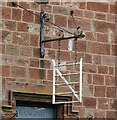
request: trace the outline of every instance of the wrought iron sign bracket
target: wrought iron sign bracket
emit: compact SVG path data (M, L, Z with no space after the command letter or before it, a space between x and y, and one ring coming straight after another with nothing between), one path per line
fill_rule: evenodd
M45 14L43 10L41 10L40 15L40 57L43 58L44 58L44 43L51 42L60 41L72 39L78 40L76 39L80 38L84 38L85 36L83 33L82 29L80 33L81 34L72 33L61 27L56 25L53 23L49 22L48 16ZM48 40L44 40L44 23L45 19L47 23L48 22L55 26L59 28L59 30L63 32L64 31L65 31L69 33L73 35L69 37L64 37L64 35L61 37L53 39ZM75 26L76 27L76 24L73 17L73 11L70 11L70 13L73 19ZM77 29L77 32L80 28L80 27L75 28Z
M70 11L70 14L73 20L74 26L76 27L77 33L73 33L65 29L64 28L57 25L49 21L49 17L48 16L44 11L43 9L41 10L40 15L40 16L29 10L28 10L25 8L17 4L16 1L14 0L15 2L12 2L12 4L14 7L18 7L26 11L31 14L35 15L36 17L40 18L40 57L43 58L44 58L44 43L49 42L60 41L72 39L77 40L79 38L83 38L86 36L82 33L84 32L79 28L81 27L77 27L77 25L74 18L73 13L73 11ZM64 37L64 33L62 37L57 38L49 40L44 40L44 25L45 25L49 26L43 22L47 22L54 26L55 27L50 26L50 27L60 30L63 34L63 30L64 31L72 35L69 37ZM80 33L78 32L79 30L80 29Z

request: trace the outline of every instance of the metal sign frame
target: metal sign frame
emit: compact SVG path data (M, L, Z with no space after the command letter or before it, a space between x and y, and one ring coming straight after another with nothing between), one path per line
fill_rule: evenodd
M80 71L77 73L62 74L56 64L54 60L52 59L53 74L53 92L52 96L53 96L52 100L52 104L56 104L69 103L78 102L82 102L82 80L83 82L82 78L83 74L82 70L83 66L83 58L80 58L80 62L78 63L63 64L60 64L59 67L62 66L68 66L78 64L80 65ZM71 94L72 93L74 95L77 100L75 101L70 101L56 102L56 95L67 94ZM69 82L65 79L64 75L74 75L75 74L80 74L80 78L79 82ZM63 84L64 84L69 88L71 92L64 92L56 93L56 86L62 85ZM79 84L79 92L78 90L79 94L78 96L77 92L71 87L71 84ZM62 80L64 83L58 84L56 84L56 76L59 76Z

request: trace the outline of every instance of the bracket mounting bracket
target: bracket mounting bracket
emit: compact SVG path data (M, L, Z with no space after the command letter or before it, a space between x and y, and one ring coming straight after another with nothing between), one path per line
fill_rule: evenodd
M40 57L43 58L44 58L44 24L45 14L43 10L41 10L40 15Z
M44 43L48 42L52 42L62 40L60 41L72 39L83 38L86 36L84 35L82 29L80 33L80 34L73 33L73 35L69 37L64 37L64 35L61 37L53 39L48 40L44 40L44 21L47 21L45 20L49 21L48 20L46 13L45 14L43 10L41 10L40 15L40 57L43 58L44 58ZM81 28L79 26L77 30ZM59 26L54 25L57 27ZM51 24L55 25L52 23L51 23Z

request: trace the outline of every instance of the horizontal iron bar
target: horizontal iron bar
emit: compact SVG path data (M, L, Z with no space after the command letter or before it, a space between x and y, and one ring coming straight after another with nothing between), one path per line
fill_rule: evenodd
M67 103L71 103L80 102L78 101L67 101L63 102L56 102L52 104L62 104Z
M78 73L72 73L62 74L62 76L67 76L80 74L80 72L76 72ZM55 77L59 77L59 75L55 75Z
M58 93L55 93L55 95L59 95L70 94L74 94L72 93L74 92L62 92ZM73 93L76 94L80 92L78 91L77 92Z
M79 82L68 82L68 85L77 84L79 84ZM56 86L65 85L67 84L64 83L59 83L55 84Z
M69 37L65 37L57 38L49 40L45 40L41 42L52 42L60 40L64 40L76 38L84 38L86 36L82 34L81 35L77 35Z
M81 64L79 62L77 63L69 63L56 65L55 67L67 66L76 65Z

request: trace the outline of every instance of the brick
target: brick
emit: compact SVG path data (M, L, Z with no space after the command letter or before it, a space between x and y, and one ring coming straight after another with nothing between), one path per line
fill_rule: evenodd
M52 82L53 78L53 71L52 70L48 70L47 73L47 80L51 80Z
M31 10L34 10L39 11L40 9L40 8L39 4L38 4L34 2L35 3L31 3ZM44 10L45 10L45 9L44 8Z
M87 74L87 82L88 84L92 84L93 82L92 83L93 79L92 74Z
M98 101L98 108L101 109L109 109L109 100L105 98L99 98Z
M50 69L51 65L51 61L47 60L40 60L40 68Z
M105 55L110 55L110 44L103 44L95 42L88 42L87 46L87 50L86 51L90 53L100 54Z
M26 77L26 71L25 67L12 66L11 69L11 74L10 72L11 77L18 77L16 78L21 77Z
M79 18L79 19L75 17L75 21L77 25L81 25L80 26L83 30L87 30L90 31L91 29L91 21L87 19L85 19ZM72 29L72 28L76 29L76 26L75 26L72 18L70 17L68 17L68 27Z
M13 57L6 55L5 54L2 58L2 64L5 65L15 65L16 63L16 56L11 56Z
M36 23L36 24L40 24L40 14L38 12L35 12L36 15L38 15L38 16L34 16L34 23ZM38 16L39 16L39 17Z
M11 8L7 7L2 7L2 19L9 19L10 21L11 17Z
M84 69L85 72L94 73L98 72L97 71L96 65L89 64L85 64L83 69Z
M106 111L106 118L110 118L112 120L116 119L116 116L115 111L108 110L110 111Z
M17 27L17 31L26 32L28 32L28 25L29 24L25 23L18 22L17 25L18 23Z
M84 14L85 17L90 19L94 19L94 15L95 15L93 11L85 11Z
M1 35L2 39L2 40L6 38L10 33L9 31L3 30L2 31L2 37Z
M20 56L23 56L32 57L32 48L30 47L26 47L22 46L21 48L20 46Z
M73 12L73 16L79 17L83 17L84 13L82 10L74 9ZM70 13L69 12L69 14L70 14Z
M86 52L86 48L87 42L85 41L78 41L78 52ZM75 47L75 45L73 46ZM76 48L74 48L74 49L75 49Z
M38 79L39 81L40 77L40 73L39 69L31 68L29 70L30 75L30 79Z
M29 46L30 43L29 34L25 33L15 32L13 34L13 43L21 45Z
M95 19L104 20L106 20L106 15L102 13L95 13Z
M30 2L19 2L19 5L26 9L30 9Z
M95 95L97 97L105 97L105 94L106 90L105 86L95 86L94 96Z
M26 66L26 68L28 64L29 66L29 60L26 58L17 58L16 60L16 64L20 66Z
M16 81L16 78L5 78L5 81L7 82L11 81L9 82L12 82Z
M33 67L39 67L39 60L37 59L31 58L30 61L30 66Z
M96 11L105 12L109 12L109 5L104 3L94 2L88 2L87 5L87 9L89 10Z
M78 41L77 44L77 49L76 47L76 43L74 41L73 44L73 50L75 51L82 52L86 52L86 46L87 42L85 41Z
M93 84L98 85L104 85L104 75L94 74L93 77Z
M102 66L98 66L98 73L103 74L108 74L108 67L106 66L100 65Z
M117 45L112 45L111 51L112 49L112 55L117 56Z
M38 48L33 48L33 57L39 58L40 56L40 49Z
M41 4L40 7L42 10L44 7L44 11L47 12L51 13L52 11L52 5L50 4ZM54 5L53 8L54 10Z
M79 75L70 75L70 78L69 76L65 76L66 79L71 82L75 82L79 81L79 77L80 79ZM77 91L79 90L79 86L80 85L76 84L74 89ZM64 73L66 73L65 70ZM71 73L73 72L72 70ZM74 72L75 72L75 71L74 70Z
M65 41L61 41L60 44L60 48L63 50L68 50L68 41L67 40ZM58 49L58 42L53 42L52 44L52 48L57 49Z
M109 67L109 73L110 75L114 75L114 72L115 68L113 67Z
M2 36L1 36L3 44L4 43L12 43L12 33L8 31L4 30L2 32Z
M96 108L96 99L94 98L90 98L86 97L88 98L83 98L83 104L85 107L92 108Z
M92 32L85 32L86 36L85 35L86 40L92 41L96 41L96 34Z
M96 119L105 119L106 118L106 114L104 110L96 109L95 114L94 114Z
M56 15L54 17L55 23L56 25L64 27L67 27L67 17L66 16Z
M95 32L97 32L108 33L110 29L114 34L115 30L115 24L113 23L109 23L102 21L94 21L94 26Z
M80 2L79 4L79 8L82 9L86 9L86 2Z
M116 87L107 87L107 97L110 98L116 98Z
M54 45L56 46L54 43L56 42L54 42L52 43L52 42L48 42L45 44L45 48L54 48ZM45 40L50 40L52 38L46 36L44 37ZM54 45L53 45L54 44ZM53 46L52 46L53 45Z
M116 41L117 35L112 34L108 36L109 38L109 42L112 43L116 44Z
M86 52L84 61L87 63L92 63L92 55L91 54L87 54Z
M30 22L30 23L34 21L34 15L24 10L23 9L23 14L22 18L23 16L22 20L26 22Z
M112 14L107 14L107 21L112 22L114 22L115 24L116 16Z
M12 9L12 20L15 20L20 21L21 19L22 12L21 9Z
M61 51L60 56L60 60L64 60L69 61L70 59L70 55L68 51ZM58 57L58 56L57 55L57 57Z
M56 51L52 50L45 49L45 59L52 58L50 59L55 59L56 55Z
M4 52L8 55L20 56L19 55L19 50L18 46L11 45L7 45L6 48L6 52Z
M5 45L1 44L0 45L0 54L4 54L5 52Z
M46 79L46 71L41 69L30 68L29 72L30 74L30 78L33 79L39 79L37 80L42 79Z
M117 13L117 7L116 2L114 5L110 5L110 13L115 14Z
M39 45L39 36L37 35L30 34L30 44L31 46L35 46L38 47Z
M117 100L115 99L110 99L110 109L112 110L116 110L117 108Z
M14 7L12 3L13 2L8 1L7 4L7 6L12 7Z
M97 41L102 42L108 43L108 34L97 33Z
M53 6L53 13L61 14L68 15L69 14L67 8L65 7L57 6Z
M16 31L16 22L12 21L7 21L3 22L5 23L5 29L8 30L12 31Z
M61 5L61 2L60 1L56 1L54 0L55 1L51 1L49 2L53 5Z
M109 56L103 56L101 59L101 64L111 66L115 66L115 57Z
M2 66L2 76L7 77L11 76L10 75L10 66Z
M115 76L111 76L107 75L105 77L105 84L109 86L115 86Z

